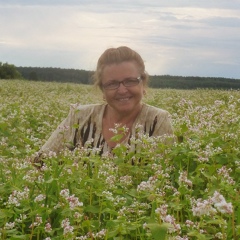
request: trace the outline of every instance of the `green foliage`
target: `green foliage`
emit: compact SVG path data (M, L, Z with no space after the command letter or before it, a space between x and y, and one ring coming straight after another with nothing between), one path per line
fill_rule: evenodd
M64 151L58 156L51 154L44 159L44 165L34 166L30 160L33 155L67 114L70 103L79 102L83 104L98 102L102 99L100 92L93 92L90 86L75 84L66 84L0 80L0 225L0 239L107 239L111 240L126 239L151 240L155 239L170 240L223 239L227 240L240 238L240 181L239 177L240 171L240 134L239 130L240 118L240 100L238 91L203 90L163 90L149 89L145 102L168 110L171 113L176 136L182 141L170 146L165 144L163 138L150 138L141 134L139 139L132 139L137 146L137 152L131 152L128 146L120 145L114 149L114 154L100 157L97 149L75 149L75 151Z
M16 68L14 65L6 63L1 63L0 61L0 79L21 79L22 77L20 73Z
M30 67L17 67L18 71L21 72L22 75L25 79L38 81L65 82L76 83L87 84L91 83L91 77L93 73L90 71L74 69L66 69L56 68L48 67L50 68Z
M155 75L151 75L149 84L151 88L186 89L197 89L201 88L216 89L240 89L240 79L217 78L209 77L191 77L175 76L165 75L159 76ZM17 69L22 75L25 79L32 80L47 81L66 82L87 84L92 83L92 79L91 79L93 72L91 71L72 69L51 68L29 67L17 67Z
M214 89L240 89L240 79L220 78L222 77L216 78L218 77L205 77L183 76L172 76L168 75L158 76L154 75L156 76L150 76L150 86L154 88L158 88L185 89L199 89L203 88Z

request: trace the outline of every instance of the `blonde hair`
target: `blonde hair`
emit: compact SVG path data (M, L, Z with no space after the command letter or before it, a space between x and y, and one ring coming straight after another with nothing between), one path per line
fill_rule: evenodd
M104 51L103 53L98 60L96 70L93 76L93 80L95 85L102 89L101 85L102 81L102 74L105 67L105 66L113 64L118 64L127 61L134 61L136 62L138 66L140 71L141 77L145 86L147 85L148 81L149 78L147 73L145 70L145 65L143 60L141 56L135 51L128 47L124 46L121 46L117 48L110 48Z

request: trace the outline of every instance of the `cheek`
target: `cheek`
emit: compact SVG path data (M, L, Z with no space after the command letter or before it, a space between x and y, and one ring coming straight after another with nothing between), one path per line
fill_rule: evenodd
M112 94L103 92L103 97L106 101L107 100L112 98Z
M107 97L105 93L103 91L103 100L106 101Z
M146 91L144 87L141 87L138 92L139 92L139 95L143 95L141 96L145 95Z

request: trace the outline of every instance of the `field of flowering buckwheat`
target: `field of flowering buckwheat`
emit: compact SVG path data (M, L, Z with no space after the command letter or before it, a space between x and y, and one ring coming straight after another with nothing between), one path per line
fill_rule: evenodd
M0 239L79 239L83 240L92 239L175 240L240 239L240 91L149 89L144 101L149 104L168 110L171 114L174 127L178 142L172 146L165 145L162 138L150 138L141 134L140 139L132 139L141 147L137 153L132 153L127 146L119 145L114 151L114 156L98 156L98 149L77 149L71 152L66 150L59 155L52 154L46 157L43 166L35 167L31 161L34 155L56 127L67 115L71 103L89 104L102 101L101 93L90 86L60 83L48 83L17 80L0 80Z

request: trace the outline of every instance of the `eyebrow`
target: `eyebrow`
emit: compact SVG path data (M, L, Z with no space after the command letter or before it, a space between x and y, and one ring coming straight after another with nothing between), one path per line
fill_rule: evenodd
M123 80L119 80L113 79L106 82L106 83L111 82L116 82L117 81L118 82L130 79L137 79L140 77L129 77L125 78Z

